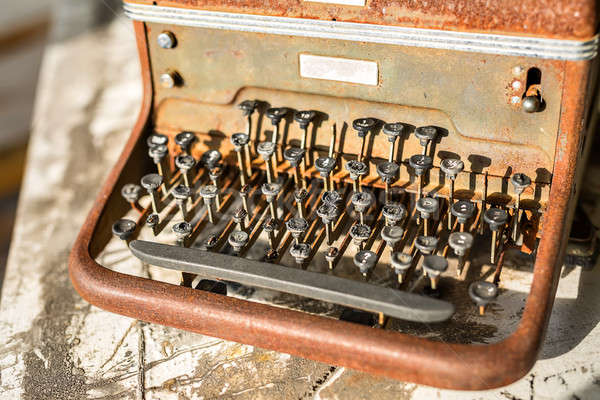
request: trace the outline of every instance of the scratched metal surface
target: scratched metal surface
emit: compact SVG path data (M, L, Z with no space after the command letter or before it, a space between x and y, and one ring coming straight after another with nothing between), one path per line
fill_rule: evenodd
M218 398L267 399L296 398L345 399L374 398L406 399L591 398L600 397L600 316L599 303L600 268L587 272L564 270L541 359L527 377L512 385L498 390L468 393L442 390L389 380L252 347L145 323L105 312L86 303L74 291L68 279L67 258L70 248L100 185L116 159L134 122L141 97L139 75L132 30L129 23L119 19L105 28L52 45L48 49L43 66L27 172L22 194L15 233L0 302L0 399L185 399ZM145 270L120 247L109 247L104 261L116 268L142 274L153 272Z

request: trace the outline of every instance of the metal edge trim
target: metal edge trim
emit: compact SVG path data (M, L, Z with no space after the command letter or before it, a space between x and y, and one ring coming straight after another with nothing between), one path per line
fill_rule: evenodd
M572 61L593 59L597 53L599 40L597 35L586 41L566 40L493 34L461 32L417 28L307 19L185 9L181 8L136 4L124 1L124 13L130 18L138 21L171 24L195 27L294 36L396 45L471 52L501 55L516 56Z

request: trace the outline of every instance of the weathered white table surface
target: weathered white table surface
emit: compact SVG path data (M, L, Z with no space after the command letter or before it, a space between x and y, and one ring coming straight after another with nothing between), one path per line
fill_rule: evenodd
M195 399L206 398L278 399L287 398L457 399L474 398L543 399L600 398L600 267L588 273L577 270L564 272L541 359L527 377L509 387L483 392L464 392L448 391L385 379L265 350L137 321L103 311L84 302L71 287L67 271L67 256L79 228L109 170L117 158L135 120L141 95L139 71L131 23L118 18L105 28L50 45L46 52L38 95L26 177L23 185L16 227L0 304L0 399L122 399Z

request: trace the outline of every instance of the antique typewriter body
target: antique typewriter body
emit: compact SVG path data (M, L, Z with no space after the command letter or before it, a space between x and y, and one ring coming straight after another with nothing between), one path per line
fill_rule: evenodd
M479 389L503 386L525 375L536 361L552 306L577 190L577 175L583 160L594 83L593 62L597 48L595 3L563 0L525 7L514 1L428 4L399 1L349 0L272 2L191 0L125 1L125 13L134 20L145 92L140 118L74 245L69 264L74 287L91 303L119 314L399 379L446 388ZM145 266L146 274L101 265L111 251L131 251L130 257ZM515 311L515 281L526 289Z

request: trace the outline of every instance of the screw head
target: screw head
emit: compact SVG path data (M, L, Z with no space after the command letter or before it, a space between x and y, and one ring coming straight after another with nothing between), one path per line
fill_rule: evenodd
M384 182L388 183L392 183L396 181L398 177L400 168L399 165L393 162L384 161L377 165L377 172L380 177Z
M228 240L228 242L234 250L234 251L238 252L244 246L248 243L249 237L248 233L244 231L234 231L229 235Z
M244 116L246 116L251 115L256 109L259 103L255 100L245 100L238 104L238 108L243 111L242 112Z
M392 225L404 219L407 213L406 209L404 205L400 203L386 203L383 208L382 213L385 219L389 221Z
M395 141L398 137L402 135L405 129L405 125L404 124L399 122L394 122L396 123L388 123L384 124L383 129L383 133L387 136L389 141L391 142Z
M212 169L220 162L222 158L222 154L217 150L209 150L202 154L201 160L202 164L208 167L208 169Z
M298 164L303 158L306 151L302 149L297 147L290 147L284 151L284 158L295 168Z
M278 195L281 189L281 185L278 183L272 182L274 183L265 183L261 186L261 190L263 194L267 197L267 201L271 201L276 195Z
M496 299L498 295L498 289L496 285L490 282L484 281L474 281L469 287L469 295L474 302L479 306L485 306Z
M359 176L363 176L367 174L368 172L368 165L363 162L355 160L351 160L347 162L346 161L345 168L349 173L352 180L356 180Z
M148 215L145 222L147 226L152 228L158 225L160 221L159 219L159 215L157 214L151 213L153 214Z
M158 174L152 173L153 174L148 174L142 177L141 180L141 186L149 192L149 193L157 189L162 185L163 181L163 180L162 176Z
M141 192L142 188L138 185L130 183L124 185L121 190L121 195L126 201L130 203L134 203L139 199Z
M271 121L272 125L278 125L282 118L286 116L289 111L289 109L284 107L279 107L281 108L271 108L267 109L266 114L266 115Z
M511 177L510 181L513 187L516 194L519 195L528 187L531 185L531 178L530 178L526 175L522 173L516 173L511 176Z
M112 234L122 240L126 240L131 237L131 236L135 231L137 226L135 222L131 220L127 219L118 219L112 226Z
M425 219L431 218L432 214L437 212L439 208L439 204L438 200L430 197L423 197L417 200L416 206L417 210L421 213L421 217Z
M317 209L317 215L322 219L323 223L327 224L334 221L339 215L339 211L337 207L333 205L326 203L322 203Z
M411 255L406 253L400 252L395 252L391 254L391 264L394 269L403 273L409 269L412 264L413 259Z
M431 157L426 155L417 154L410 157L409 161L409 165L415 170L415 174L418 176L422 175L433 166L433 161Z
M436 249L438 242L438 238L430 236L418 236L415 240L415 246L422 254L427 255L432 253Z
M336 191L326 191L321 194L321 199L324 204L328 204L334 206L335 206L339 205L342 201L343 200L341 195Z
M305 129L310 123L312 121L313 121L316 115L316 112L311 110L304 110L302 111L296 111L294 114L294 120L299 123L301 129Z
M542 103L539 97L540 96L526 96L522 101L521 103L523 111L527 112L528 113L533 113L538 112L541 108Z
M168 141L168 137L166 135L155 133L152 134L147 137L147 147L151 147L159 145L167 145Z
M164 31L157 36L157 42L160 47L164 49L171 49L175 47L176 45L176 40L175 36L172 32L166 31Z
M363 224L356 224L351 227L350 231L350 235L355 242L362 242L366 240L370 237L371 232L371 228L367 225Z
M168 149L166 145L155 145L151 147L149 147L148 152L149 157L152 158L154 163L156 164L160 163L163 158L168 154Z
M192 192L190 188L184 185L178 185L172 189L172 193L175 199L177 200L184 201L188 199L191 196Z
M367 191L361 192L354 192L351 198L351 202L357 212L363 212L369 208L374 202L374 196L371 192Z
M473 216L475 210L475 206L471 201L461 200L454 203L451 207L451 214L457 218L460 223L464 223Z
M277 220L272 218L273 217L267 217L263 223L263 230L268 233L275 231L279 225Z
M205 201L209 201L216 197L218 193L218 188L214 185L205 185L200 188L199 192L201 196Z
M359 269L362 274L366 274L370 270L376 266L377 260L377 255L372 251L368 250L364 250L356 253L353 259L355 266L359 268Z
M447 158L441 161L440 168L449 179L454 180L459 173L463 171L464 167L464 162L458 159Z
M175 159L175 164L177 168L183 171L188 171L194 167L196 163L195 159L192 156L188 155L178 155Z
M295 259L298 264L302 264L310 255L311 249L310 245L306 243L294 243L290 248L289 252Z
M189 236L191 234L192 230L192 225L187 222L183 221L177 223L172 226L172 230L173 232L176 236L178 240L183 240Z
M275 151L275 144L271 142L262 142L257 145L257 151L262 157L265 161L269 160Z
M175 136L175 143L180 147L182 151L187 152L189 148L192 143L196 138L195 134L193 132L185 131L181 132Z
M435 140L435 139L437 135L437 127L431 126L422 126L424 127L420 127L416 128L415 132L415 136L419 139L420 143L422 146L426 146L430 141Z
M302 203L308 196L308 192L307 190L302 188L303 189L296 189L294 192L294 198L296 202Z
M443 257L436 255L428 255L424 257L422 266L426 273L431 277L431 276L435 277L440 275L447 270L448 266L447 260Z
M381 232L382 239L392 248L401 240L404 234L404 229L399 226L384 226Z
M218 241L218 235L214 234L210 234L203 242L203 246L207 249L211 249L215 247L217 245Z
M454 232L449 235L448 242L449 245L454 251L458 256L462 256L466 254L466 251L472 247L473 243L473 234L466 232Z
M326 261L331 262L333 262L338 255L339 253L339 249L335 247L329 247L327 251L325 253L325 257Z
M489 225L491 230L494 231L498 230L500 226L504 225L508 219L508 214L505 210L498 208L493 207L488 209L484 212L483 218L485 222Z
M359 137L365 137L375 126L377 121L373 118L358 118L360 119L355 119L352 124L353 128L353 129L357 131Z
M181 79L179 76L179 74L173 71L169 71L161 74L159 78L160 83L163 88L168 89L173 88L178 85Z
M249 142L250 141L249 136L244 133L236 133L232 135L231 140L232 144L234 145L235 151L240 151L242 147L246 146Z
M243 207L240 207L234 212L233 217L235 223L239 223L244 219L246 218L248 213L246 211Z
M322 177L326 177L327 176L332 172L336 165L336 161L334 158L330 157L320 157L315 160L315 167L319 172Z
M303 218L291 218L285 223L286 227L294 237L299 237L300 235L308 230L309 226L308 222Z

